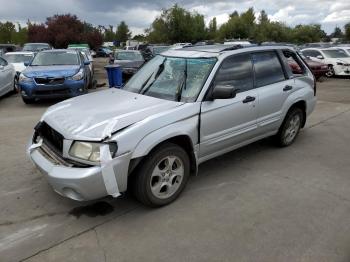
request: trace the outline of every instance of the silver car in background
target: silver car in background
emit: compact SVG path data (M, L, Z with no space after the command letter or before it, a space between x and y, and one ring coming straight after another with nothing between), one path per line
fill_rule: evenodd
M162 206L174 201L184 188L190 174L196 174L198 165L205 161L266 137L273 136L279 146L288 146L294 142L308 115L313 111L316 101L316 89L314 77L299 55L290 48L285 46L242 47L223 45L191 47L177 50L170 50L157 56L140 69L127 83L122 90L111 89L66 100L49 108L35 128L34 135L28 146L28 154L40 171L46 175L54 190L65 197L77 200L89 200L96 199L109 195L117 197L128 189L132 191L138 200L149 206ZM293 74L288 64L288 59L293 59L301 67L300 74Z
M0 97L12 91L16 91L15 81L16 73L14 66L10 63L7 62L4 58L0 57Z

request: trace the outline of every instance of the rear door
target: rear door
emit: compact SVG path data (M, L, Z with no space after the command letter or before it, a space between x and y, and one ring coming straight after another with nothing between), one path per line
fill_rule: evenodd
M272 50L270 51L266 51L254 53L252 54L255 76L255 84L259 99L258 106L258 114L257 121L259 128L259 133L264 134L277 130L283 117L282 112L284 103L294 88L294 80L289 78L288 80L281 63L281 59L276 51Z
M257 92L254 88L252 63L250 54L240 54L226 58L222 63L212 84L212 89L217 85L233 85L237 91L236 97L229 99L216 99L212 101L206 101L202 102L201 110L200 129L200 158L204 159L212 157L228 151L237 145L254 137L257 131L257 124L256 120L257 116L256 103L258 99Z

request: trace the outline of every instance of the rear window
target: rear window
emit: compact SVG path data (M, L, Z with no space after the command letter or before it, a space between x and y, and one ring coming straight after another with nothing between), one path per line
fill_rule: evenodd
M254 53L252 55L254 66L256 82L256 86L259 87L279 82L285 80L285 76L281 64L277 55L273 50L268 52Z

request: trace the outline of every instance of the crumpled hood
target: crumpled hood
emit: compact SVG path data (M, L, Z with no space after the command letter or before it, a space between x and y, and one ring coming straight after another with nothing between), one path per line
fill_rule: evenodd
M78 71L80 67L79 65L61 65L57 66L29 66L22 72L28 77L68 77L73 75L78 72Z
M176 107L184 103L164 100L112 88L107 90L94 93L66 100L62 102L50 107L43 116L41 120L44 121L61 134L67 139L78 140L100 141L110 136L115 132L128 126L145 119L150 116L157 114Z
M141 67L141 65L145 62L143 61L127 60L116 60L115 59L114 64L120 65L123 68L137 68Z

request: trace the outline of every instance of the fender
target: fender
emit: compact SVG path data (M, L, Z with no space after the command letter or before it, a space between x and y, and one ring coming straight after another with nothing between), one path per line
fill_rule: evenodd
M171 138L178 136L183 135L187 136L190 140L195 151L197 147L195 145L198 140L198 132L199 116L195 115L191 117L160 128L145 136L136 146L134 150L131 159L146 156L154 148L161 143Z

